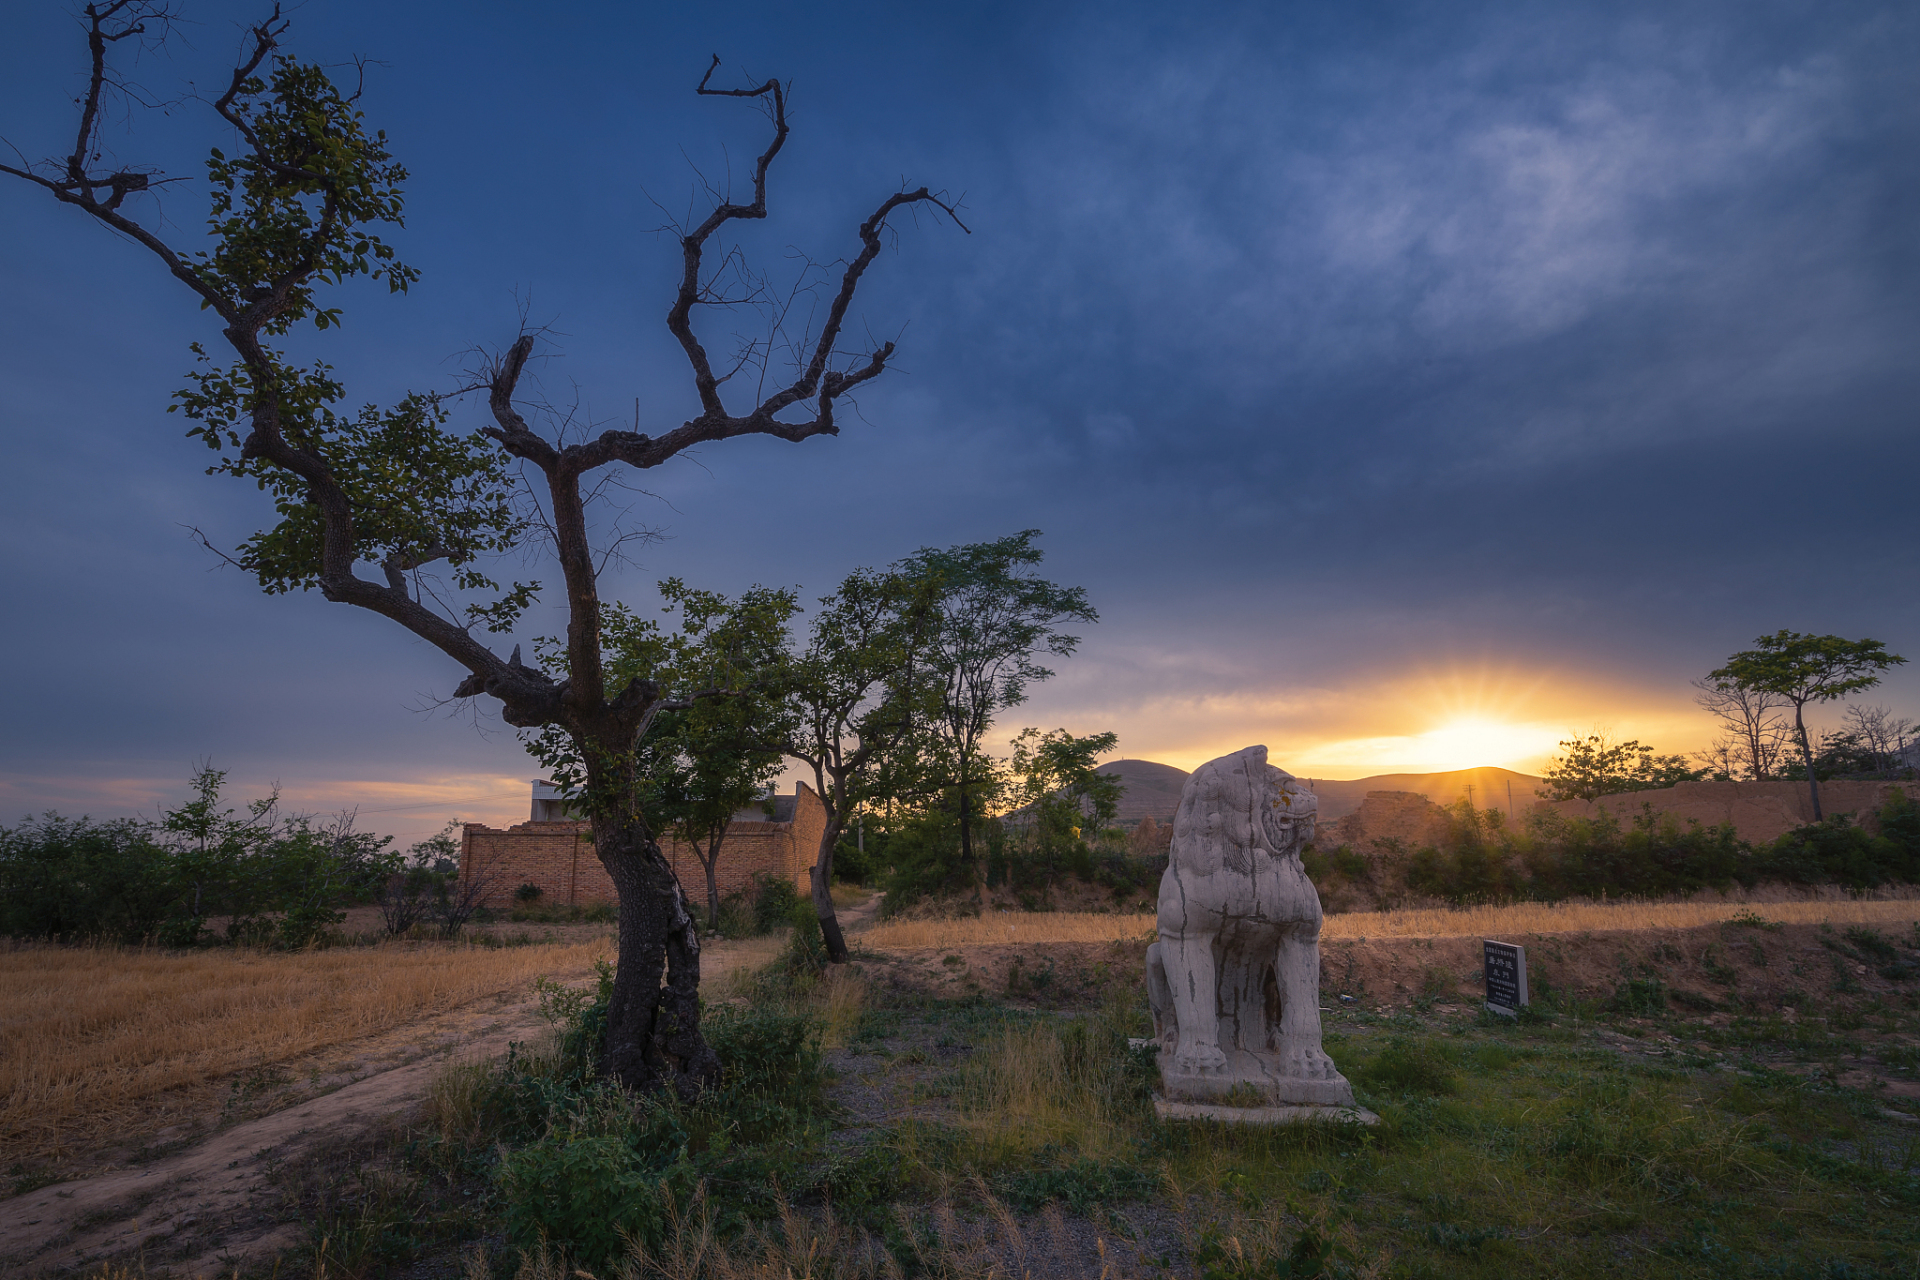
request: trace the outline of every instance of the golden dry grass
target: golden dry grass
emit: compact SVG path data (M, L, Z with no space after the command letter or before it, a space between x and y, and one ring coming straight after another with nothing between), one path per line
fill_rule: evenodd
M1115 1092L1125 1084L1109 1063L1090 1064L1085 1029L1066 1031L1052 1022L1007 1027L962 1069L961 1122L994 1162L1018 1162L1049 1143L1095 1158L1119 1157L1131 1143L1118 1114L1126 1104Z
M1749 914L1784 923L1893 924L1920 921L1920 897L1892 901L1840 899L1822 901L1520 904L1452 909L1442 908L1328 915L1322 937L1331 940L1349 938L1496 936L1514 934L1686 928L1716 923ZM880 950L1058 942L1106 942L1150 938L1154 932L1154 916L1143 914L1041 913L1002 913L985 917L881 923L859 937L862 945Z
M119 947L12 946L0 950L0 1150L16 1150L28 1139L44 1140L78 1113L96 1118L128 1111L155 1094L266 1065L396 1027L488 996L526 990L536 976L578 977L611 952L611 938L577 943L506 948L387 946L286 954L217 950L182 953Z
M1885 901L1840 899L1820 901L1774 902L1646 902L1545 904L1529 903L1458 909L1421 909L1368 913L1350 913L1326 917L1323 938L1487 936L1625 930L1681 929L1720 923L1737 917L1754 916L1779 923L1884 924L1920 921L1920 899Z
M859 945L879 949L898 949L1057 942L1103 942L1152 936L1155 918L1150 914L1050 913L1006 912L978 917L934 920L912 920L880 923L858 935Z

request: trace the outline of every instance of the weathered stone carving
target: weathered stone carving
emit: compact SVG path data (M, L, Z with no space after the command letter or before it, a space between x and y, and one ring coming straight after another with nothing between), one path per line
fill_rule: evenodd
M1313 834L1318 800L1287 773L1267 763L1267 748L1256 745L1205 764L1187 779L1174 820L1171 860L1158 892L1158 940L1147 952L1148 993L1155 1020L1163 1085L1168 1100L1197 1101L1220 1098L1246 1085L1273 1105L1352 1106L1352 1088L1323 1051L1318 1001L1320 901L1298 855Z

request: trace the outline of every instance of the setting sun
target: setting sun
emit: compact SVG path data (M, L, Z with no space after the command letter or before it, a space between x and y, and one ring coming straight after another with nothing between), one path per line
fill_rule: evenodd
M1379 771L1439 772L1487 766L1536 770L1553 752L1563 732L1556 726L1542 723L1504 722L1485 717L1460 717L1419 733L1343 740L1325 743L1310 752L1316 766L1346 770Z

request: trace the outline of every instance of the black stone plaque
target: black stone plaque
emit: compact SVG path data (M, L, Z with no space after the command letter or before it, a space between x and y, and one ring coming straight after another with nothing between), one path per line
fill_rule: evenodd
M1490 940L1483 940L1486 1007L1493 1012L1515 1017L1518 1009L1529 1004L1524 947Z

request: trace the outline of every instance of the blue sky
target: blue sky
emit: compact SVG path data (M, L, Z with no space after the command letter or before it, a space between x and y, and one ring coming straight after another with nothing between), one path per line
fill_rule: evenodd
M1773 628L1875 636L1920 659L1914 494L1920 451L1920 106L1911 90L1920 10L1878 4L973 6L380 5L313 0L295 11L290 49L329 64L369 56L365 109L413 172L403 252L425 275L407 298L349 287L345 332L297 337L296 354L331 360L359 403L454 384L469 348L509 343L523 314L552 331L541 389L598 420L673 425L693 412L691 384L662 323L678 253L658 227L697 200L696 177L742 179L765 134L757 115L690 92L715 52L724 77L789 79L794 132L770 185L774 217L739 240L768 269L850 252L853 224L902 181L964 194L969 235L931 218L905 222L859 298L856 332L899 339L900 358L835 440L730 442L645 475L632 517L667 534L609 586L636 603L666 574L729 590L764 581L823 591L854 565L1038 526L1056 579L1087 586L1103 618L1077 656L1008 723L1119 730L1124 753L1188 764L1260 740L1295 772L1336 776L1471 763L1534 765L1559 733L1601 724L1678 751L1709 737L1685 682ZM449 817L513 817L533 767L498 722L418 710L458 681L451 664L384 621L312 598L267 598L190 541L188 523L231 545L262 520L260 494L215 477L164 406L212 324L153 261L22 185L0 186L0 427L10 463L0 474L9 671L0 808L150 811L201 757L314 808L359 803L373 824L411 838ZM65 9L38 4L13 13L0 59L0 135L35 158L64 146L85 48ZM159 97L220 83L253 6L192 3L181 39L136 74ZM115 123L113 153L192 177L219 133L194 102ZM181 244L198 241L205 199L191 180L140 210ZM1901 672L1879 700L1920 715L1920 678Z

